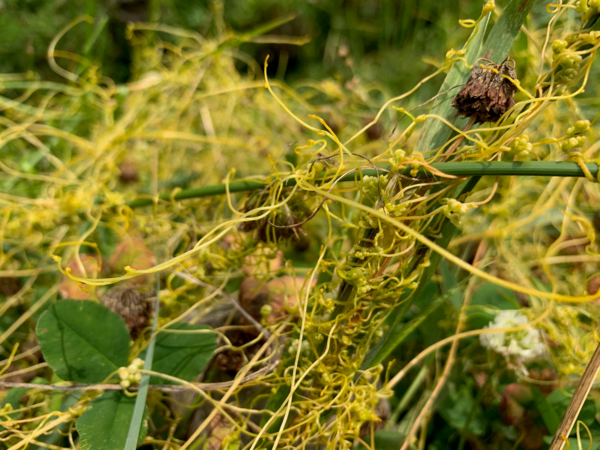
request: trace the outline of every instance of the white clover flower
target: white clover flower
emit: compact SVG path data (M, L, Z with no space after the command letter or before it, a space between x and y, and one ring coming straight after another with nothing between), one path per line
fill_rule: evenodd
M521 330L514 332L507 332L489 333L480 335L480 341L483 346L507 357L513 356L524 360L533 358L540 355L544 350L539 331L533 327L529 326ZM492 329L511 328L525 325L530 321L525 315L517 311L512 311L506 310L497 314L493 322L491 322L483 329Z

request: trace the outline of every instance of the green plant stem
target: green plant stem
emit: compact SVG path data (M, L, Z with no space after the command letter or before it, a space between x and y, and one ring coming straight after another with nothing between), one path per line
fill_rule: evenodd
M445 174L459 177L482 176L510 176L585 177L583 170L574 162L535 161L531 162L457 162L435 163L431 164L432 168ZM174 194L170 193L161 194L158 198L162 201L179 200L194 198L207 197L226 194L228 189L232 193L257 190L267 187L270 183L259 181L234 181L228 185L222 184L184 190L178 192ZM135 208L154 204L154 198L137 198L130 203L128 207ZM415 176L419 178L438 178L419 165ZM585 163L593 177L597 178L599 169L597 163ZM355 181L358 176L355 172L341 178L340 182ZM362 169L362 176L377 176L377 169ZM404 176L412 176L410 172L415 169L408 167L401 172ZM286 186L292 186L296 184L296 179L286 181ZM324 181L332 179L325 176Z
M502 359L498 358L495 363L482 388L480 389L467 417L464 425L460 432L460 439L459 443L458 450L462 450L464 446L468 433L468 427L471 421L478 406L482 399L484 394L491 382L493 375L500 365Z

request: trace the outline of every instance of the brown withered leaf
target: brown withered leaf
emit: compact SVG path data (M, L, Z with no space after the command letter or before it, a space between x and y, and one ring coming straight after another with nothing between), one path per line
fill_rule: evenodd
M70 268L72 275L81 277L85 275L85 276L93 278L97 275L100 270L100 266L98 258L96 256L88 254L80 254L79 258L85 272L81 270L77 259L73 258L67 263L66 267ZM86 300L90 298L89 293L81 286L66 275L62 275L62 279L59 288L59 293L62 298L68 298L73 299Z
M148 297L138 290L128 286L118 286L112 288L103 295L101 301L102 304L118 314L124 319L131 335L132 339L136 339L144 329L148 327L153 311L152 304L145 299Z
M119 172L119 180L125 184L129 184L137 182L139 178L138 174L138 170L137 166L135 162L129 160L125 160L120 164L118 168Z
M135 269L142 270L153 268L156 264L156 258L154 254L146 245L142 238L134 234L130 234L124 236L118 245L108 261L108 266L113 273L122 273L127 265ZM129 284L145 285L148 281L149 275L142 275L130 280Z
M451 105L457 109L460 115L475 118L475 123L494 122L498 121L504 113L514 106L514 95L517 89L514 84L503 76L503 74L517 81L517 77L513 60L506 58L500 65L491 63L482 68L474 65L468 81L455 97Z

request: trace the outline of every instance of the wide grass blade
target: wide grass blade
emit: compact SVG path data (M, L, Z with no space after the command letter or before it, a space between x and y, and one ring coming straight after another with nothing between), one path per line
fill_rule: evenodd
M146 401L150 377L148 374L143 374L140 382L139 389L137 394L131 421L124 450L135 450L137 446L139 434L142 427L146 405ZM154 307L154 313L152 329L153 335L158 327L158 317L160 305L160 277L157 273L156 278L156 297ZM150 342L147 348L144 366L144 370L149 371L152 369L156 340L155 336Z

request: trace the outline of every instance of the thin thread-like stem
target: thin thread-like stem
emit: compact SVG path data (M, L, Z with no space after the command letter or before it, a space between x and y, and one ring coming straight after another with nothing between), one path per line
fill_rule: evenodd
M12 382L6 382L0 381L0 388L19 388L36 389L44 391L71 391L80 390L85 391L100 390L104 391L119 390L125 390L120 384L81 384L59 385L50 385L30 383ZM272 372L280 363L280 359L276 359L270 364L243 378L237 385L242 385ZM207 391L215 391L225 389L232 386L236 380L232 380L227 382L207 383L194 383L193 387ZM194 389L188 385L148 385L148 390L167 392L175 392L188 391ZM139 387L134 385L127 388L128 391L137 391Z
M445 152L441 159L440 157L440 162L445 162L452 154L458 147L463 141L466 135L467 134L461 134L449 148ZM462 132L466 133L471 130L477 118L476 116L472 116L469 120Z

